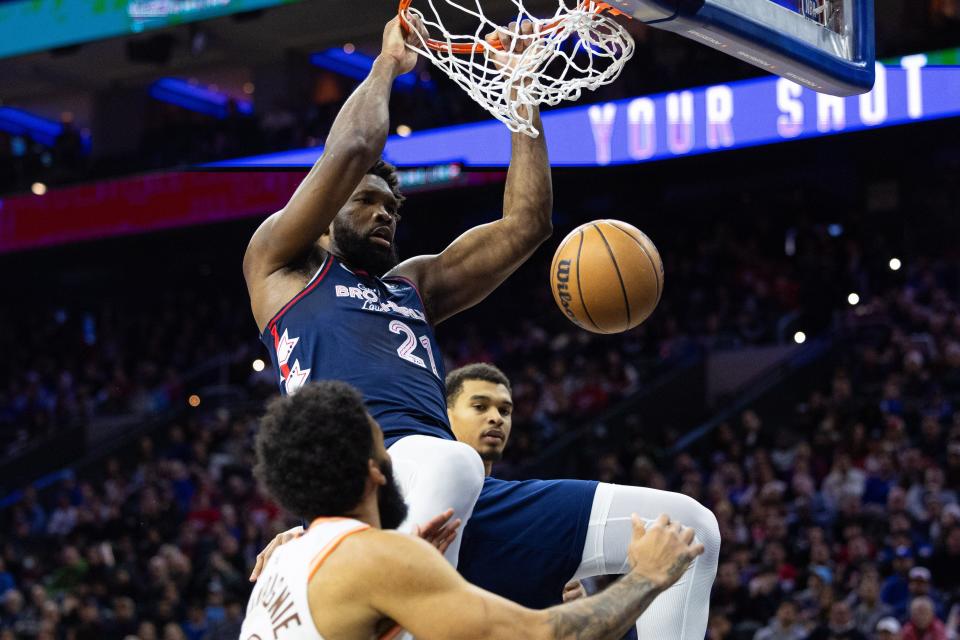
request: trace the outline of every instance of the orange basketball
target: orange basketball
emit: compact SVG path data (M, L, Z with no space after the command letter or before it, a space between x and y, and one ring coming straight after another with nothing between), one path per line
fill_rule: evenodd
M661 297L664 279L662 262L658 251L652 241L638 229L624 222L615 220L599 220L582 225L571 232L560 244L553 259L550 276L553 295L562 312L576 325L591 332L606 334L622 332L637 326L653 312Z

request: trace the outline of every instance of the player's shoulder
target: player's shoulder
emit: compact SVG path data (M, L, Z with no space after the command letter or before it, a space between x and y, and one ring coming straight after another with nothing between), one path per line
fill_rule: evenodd
M436 255L419 255L407 259L402 262L389 271L384 277L386 279L394 279L405 280L418 289L424 271L432 267Z
M405 566L431 561L434 555L439 555L435 548L421 538L391 530L370 528L344 541L355 564L355 568L359 574L366 574L380 578L389 577L398 577L403 571Z
M395 557L397 552L402 551L419 555L434 549L430 544L418 537L393 530L388 530L372 528L362 532L363 536L357 536L357 542L369 548L369 557L379 559L383 556Z

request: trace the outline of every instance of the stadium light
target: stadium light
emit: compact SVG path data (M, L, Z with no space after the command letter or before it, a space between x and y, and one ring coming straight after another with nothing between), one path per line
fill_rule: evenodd
M189 406L196 408L200 405L201 400L199 396L195 394L189 395L188 402Z
M45 184L41 182L36 182L31 185L31 191L34 195L41 196L45 195L47 191L47 188Z
M794 340L796 344L803 344L806 340L806 334L801 331L797 331L794 335Z
M889 262L889 266L890 270L895 271L899 271L902 266L902 261L898 258L892 258Z
M252 362L252 367L255 372L260 372L264 370L265 366L265 362L262 359L258 358Z
M857 305L860 301L860 297L857 293L853 292L848 295L847 300L850 305L853 306Z
M412 134L412 128L405 124L401 124L397 126L396 131L397 135L404 138L408 137Z

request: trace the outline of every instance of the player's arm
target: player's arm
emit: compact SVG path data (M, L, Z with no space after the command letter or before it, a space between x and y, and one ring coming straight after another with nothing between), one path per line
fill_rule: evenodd
M703 549L701 545L693 544L693 531L672 524L663 516L650 530L649 537L642 523L635 518L634 538L631 544L631 558L637 561L631 571L600 594L540 611L531 610L470 585L432 549L422 541L390 532L374 532L376 536L390 536L369 545L379 550L374 566L378 578L370 583L370 605L382 615L395 621L415 637L425 640L614 640L623 636L657 595L674 583Z
M418 285L432 323L436 324L453 315L480 302L530 257L552 233L552 185L550 168L543 129L537 109L532 122L541 133L536 139L520 133L512 133L512 153L505 186L502 219L478 226L461 235L439 255L420 256L404 262L395 269L393 273L409 278ZM499 36L506 49L510 48L509 39L501 32ZM532 23L526 22L523 31L529 32Z
M411 70L416 62L417 54L405 47L405 39L397 17L385 27L381 54L377 57L369 74L348 99L334 121L322 154L284 208L270 216L253 235L244 258L244 271L248 284L280 269L305 254L325 231L366 173L380 157L389 131L388 105L392 84L396 77Z

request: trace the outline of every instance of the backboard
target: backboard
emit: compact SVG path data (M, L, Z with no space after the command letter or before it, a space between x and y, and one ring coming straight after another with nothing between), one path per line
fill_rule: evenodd
M608 4L630 16L653 27L673 32L721 51L819 92L842 96L864 93L873 87L875 54L873 0L607 0Z

